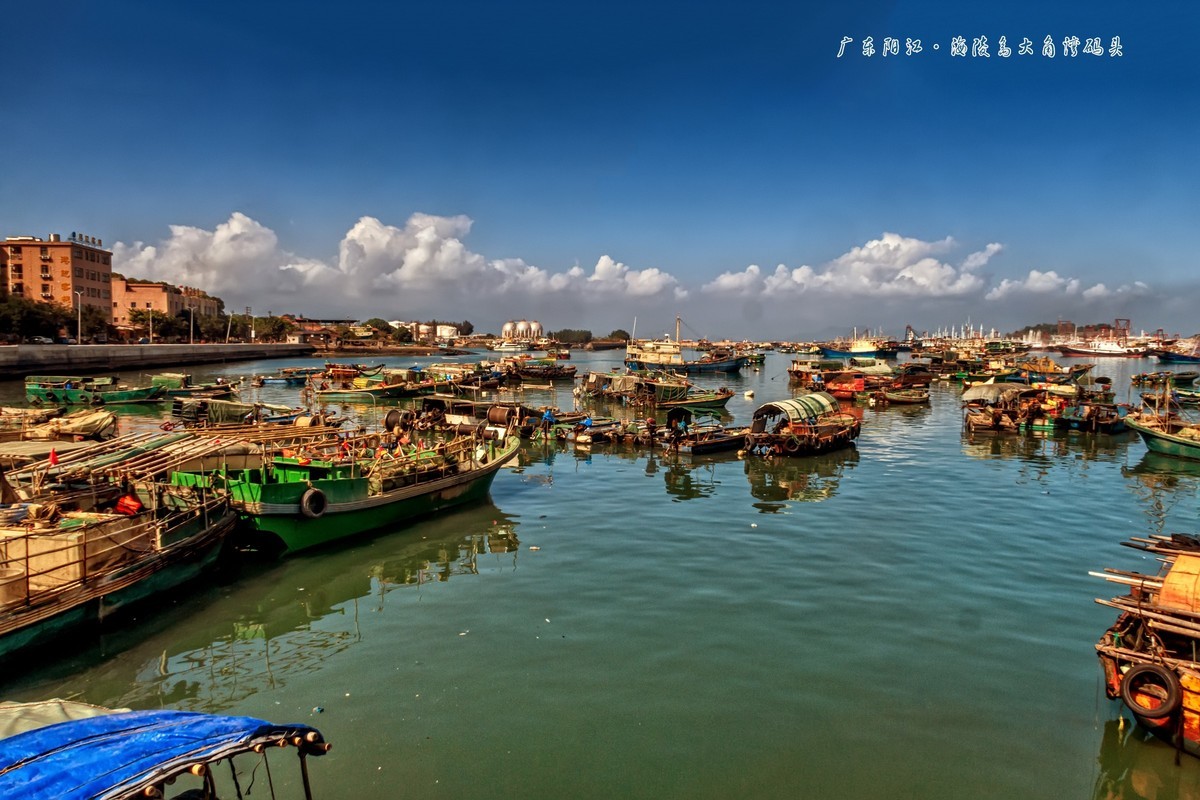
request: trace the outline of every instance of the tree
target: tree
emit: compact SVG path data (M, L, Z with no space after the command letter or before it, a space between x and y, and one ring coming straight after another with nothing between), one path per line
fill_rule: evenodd
M608 335L607 339L618 340L623 340L628 341L630 338L630 333L622 329L615 329Z
M297 328L296 324L290 320L275 316L268 316L255 318L255 326L256 338L265 341L280 341L286 338L288 332Z
M392 339L398 343L409 343L413 342L413 334L411 328L403 326L398 326L392 334Z
M12 338L20 339L35 335L41 335L53 338L69 322L73 326L75 322L75 312L60 306L37 302L18 296L10 296L0 301L0 330L4 331Z
M380 318L372 318L365 321L362 325L374 329L379 334L389 336L393 335L395 328L388 322Z
M460 336L469 336L473 334L475 329L472 323L465 320L457 325Z
M559 331L551 332L547 336L560 342L571 344L585 344L593 339L593 335L590 330L568 329L564 329Z

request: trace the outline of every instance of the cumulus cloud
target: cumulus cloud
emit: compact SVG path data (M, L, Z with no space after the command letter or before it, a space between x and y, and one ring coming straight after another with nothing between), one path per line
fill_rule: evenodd
M113 249L114 269L132 278L167 281L179 285L200 287L216 295L271 292L286 294L292 293L328 268L319 262L294 256L281 250L274 232L240 212L236 212L212 231L190 226L170 225L170 237L158 245L148 245L139 241L129 245L118 242Z
M576 265L558 273L532 265L518 258L488 259L465 245L473 220L463 215L447 217L416 213L400 228L368 216L361 217L340 240L336 264L300 257L281 248L274 232L238 211L211 231L183 225L171 226L169 239L156 245L118 243L114 248L114 269L132 277L198 286L234 305L261 304L271 298L303 296L329 310L381 305L399 298L408 303L435 298L450 303L472 298L512 295L521 297L583 294L614 300L628 299L685 298L688 292L672 274L656 268L635 269L604 254L590 272Z
M1055 270L1042 271L1031 269L1025 277L1020 279L1003 279L985 295L985 300L996 301L1025 296L1058 296L1080 298L1084 300L1095 300L1125 296L1130 297L1143 296L1149 292L1148 285L1140 281L1110 289L1105 283L1098 283L1085 288L1081 279L1062 277Z
M986 286L985 280L974 273L1003 248L998 244L988 244L984 250L970 253L958 268L940 258L957 245L951 237L936 241L927 241L885 232L880 238L855 247L817 270L807 265L793 268L780 264L771 275L761 276L759 267L754 264L739 272L725 272L702 288L705 292L738 296L791 294L820 290L835 294L878 297L959 297L978 292Z

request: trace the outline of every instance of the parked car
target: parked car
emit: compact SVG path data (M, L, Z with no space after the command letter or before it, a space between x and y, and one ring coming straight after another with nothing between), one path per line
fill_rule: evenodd
M27 339L28 343L33 344L52 344L54 343L52 339L44 336L32 336Z
M141 337L136 343L140 345L145 345L150 344L150 340L146 337Z
M70 345L77 344L77 339L70 337L62 337L58 339L58 344L65 344Z

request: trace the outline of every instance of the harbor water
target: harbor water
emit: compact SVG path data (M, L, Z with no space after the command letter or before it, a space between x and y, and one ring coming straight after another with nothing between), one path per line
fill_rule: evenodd
M939 383L928 406L864 408L857 448L810 459L742 460L735 454L695 457L616 446L526 443L516 464L497 475L489 502L200 584L53 658L5 660L0 699L64 697L112 707L189 709L307 723L320 728L335 748L310 766L317 798L857 798L1200 798L1200 762L1149 738L1105 698L1093 645L1115 616L1092 600L1119 592L1087 572L1108 567L1157 571L1145 554L1120 546L1130 536L1199 531L1200 464L1149 455L1136 435L973 435L963 431L959 387ZM701 385L736 390L727 410L730 424L747 424L757 405L790 396L786 355L772 353L758 371L696 378ZM1147 360L1101 359L1093 374L1110 376L1125 401L1132 373L1160 368ZM195 369L196 379L249 377L301 360ZM532 406L573 407L571 385L512 394ZM581 374L619 366L620 352L572 353ZM123 430L159 424L163 409L139 410L123 421ZM272 387L259 399L296 405L298 390ZM345 407L346 414L370 423L380 409ZM0 402L19 402L21 387L0 385ZM632 416L634 412L602 405L595 413ZM428 360L389 357L394 366Z

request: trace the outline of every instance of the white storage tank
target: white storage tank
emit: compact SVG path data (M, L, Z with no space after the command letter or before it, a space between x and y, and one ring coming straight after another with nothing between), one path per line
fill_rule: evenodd
M459 334L458 329L455 325L439 324L436 329L436 338L439 340L447 340L456 339Z
M514 321L508 321L502 326L501 335L503 339L511 339L515 336L516 324Z
M541 325L538 321L530 321L529 326L529 337L535 339L543 337L543 329Z

